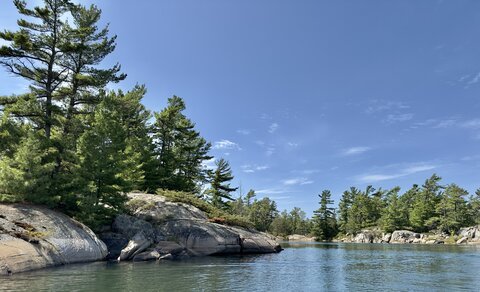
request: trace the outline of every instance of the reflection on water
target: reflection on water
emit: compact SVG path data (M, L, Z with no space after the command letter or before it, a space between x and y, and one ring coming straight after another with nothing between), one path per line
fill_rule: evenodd
M279 254L226 257L212 257L192 259L186 261L135 263L105 263L81 264L36 271L0 278L0 291L176 291L291 291L372 290L387 289L397 291L413 291L440 290L444 291L461 290L479 291L480 283L480 246L409 245L365 244L284 243L285 250Z

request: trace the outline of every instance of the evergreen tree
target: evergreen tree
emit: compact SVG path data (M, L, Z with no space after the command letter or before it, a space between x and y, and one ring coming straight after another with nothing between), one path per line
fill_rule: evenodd
M256 229L260 231L265 231L269 230L272 223L278 214L277 207L275 201L271 200L267 197L265 197L260 200L255 200L252 204L250 208L249 220L253 223Z
M143 90L140 86L127 94L113 92L105 96L95 110L94 115L90 117L89 127L81 136L79 140L79 152L82 183L82 196L78 198L80 213L79 217L85 222L93 226L108 222L114 214L122 210L126 198L125 193L131 190L142 183L143 176L141 158L141 152L137 152L138 143L136 139L141 138L145 133L145 129L137 129L148 116L140 102Z
M320 208L314 211L313 224L313 232L315 236L318 240L331 240L336 234L336 226L335 209L329 206L333 204L333 200L331 198L331 194L329 190L325 190L319 195L320 199Z
M415 201L412 209L410 215L410 221L412 226L416 231L420 232L431 229L435 228L436 209L437 203L439 202L441 191L443 187L439 185L440 177L435 174L433 174L430 178L426 180L418 196ZM433 222L428 220L433 219Z
M468 214L467 203L464 198L464 197L468 195L468 192L454 184L449 184L445 189L437 206L438 221L440 229L451 234L455 233L461 227L466 225L463 224L468 223Z
M210 172L209 175L210 184L211 186L207 193L210 199L211 204L216 207L220 209L227 209L228 206L224 200L232 201L233 199L229 193L236 191L238 188L231 187L229 182L234 179L233 178L232 172L228 162L222 158L222 159L215 161L216 169Z
M480 224L480 189L477 189L474 195L470 197L468 205L469 211L469 222L473 223L474 224Z
M167 107L159 113L154 113L156 121L153 127L153 135L155 147L154 152L156 159L156 163L146 175L147 181L146 189L153 190L160 188L180 191L193 192L199 192L198 184L206 181L206 172L201 163L213 157L207 155L211 146L194 128L195 125L182 113L185 109L185 102L179 97L175 96L169 98Z
M278 236L285 236L289 235L294 234L293 228L292 219L290 215L287 211L288 210L284 210L277 216L275 218L272 222L269 229L272 233Z
M351 189L344 192L341 199L340 198L339 207L339 218L338 223L339 227L339 231L344 234L348 234L351 232L348 228L349 224L349 218L350 218L349 214L353 199L353 194L357 193L356 192L356 189L352 187Z
M392 232L396 230L400 229L407 223L407 219L402 211L401 204L398 194L400 190L400 187L395 187L387 193L386 197L387 203L386 207L382 211L382 216L380 220L381 225L382 229L386 232Z
M50 139L53 126L59 124L60 107L54 101L58 100L62 101L65 97L58 94L58 88L68 79L68 72L65 68L58 66L65 55L61 48L67 41L68 35L65 28L64 15L73 4L66 0L44 0L44 7L27 8L26 1L14 0L15 5L19 13L26 17L33 18L33 22L20 18L17 23L21 29L15 32L11 31L0 32L0 38L10 44L0 47L0 63L11 73L27 80L31 83L30 87L31 93L19 96L13 96L1 99L0 104L9 110L11 114L17 117L27 119L38 129L43 129L46 138Z

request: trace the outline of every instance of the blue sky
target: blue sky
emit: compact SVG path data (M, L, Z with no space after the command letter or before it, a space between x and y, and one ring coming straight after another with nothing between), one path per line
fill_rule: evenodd
M318 205L317 193L330 188L336 203L344 190L351 186L363 188L370 184L388 189L399 184L404 191L414 183L421 183L434 172L440 175L445 183L454 182L472 192L480 185L480 1L382 1L306 1L261 1L191 0L139 1L97 1L103 12L102 22L110 22L111 32L118 35L117 48L105 64L120 62L129 78L118 86L126 91L137 83L146 84L148 91L144 101L149 109L158 111L165 106L167 97L175 94L185 99L188 108L186 114L195 122L199 131L213 144L212 155L228 159L235 174L235 185L240 185L245 193L251 188L256 190L259 197L268 196L276 200L280 209L298 206L307 211L308 216ZM2 70L0 74L0 95L24 91L25 83L9 76ZM16 13L10 1L2 1L0 12L0 28L15 28Z

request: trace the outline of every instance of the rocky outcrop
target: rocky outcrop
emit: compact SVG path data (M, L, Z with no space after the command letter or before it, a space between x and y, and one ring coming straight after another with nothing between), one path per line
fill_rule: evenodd
M398 230L393 232L391 236L390 243L419 243L423 236L421 234L406 230Z
M480 243L480 225L476 225L478 226L474 226L463 228L461 228L458 233L459 237L464 238L465 238L464 242L461 243Z
M104 259L108 252L105 244L86 226L60 213L41 207L29 205L15 204L5 205L0 203L0 275L13 273L64 264L95 261Z
M305 242L311 242L315 241L315 238L313 237L306 236L304 235L295 234L287 236L286 240L290 241Z
M359 233L354 237L353 242L360 243L373 243L374 241L374 236L372 233L368 232L363 232Z
M261 253L273 253L282 250L274 238L264 233L239 227L222 225L209 221L205 213L197 208L187 204L170 202L163 197L158 195L133 193L128 195L130 199L129 204L131 215L120 215L114 220L111 231L100 235L109 247L109 258L121 260L137 260L170 259L194 256Z

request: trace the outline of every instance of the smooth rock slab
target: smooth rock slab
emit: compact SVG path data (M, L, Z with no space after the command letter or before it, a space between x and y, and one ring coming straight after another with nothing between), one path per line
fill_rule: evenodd
M0 274L8 274L52 266L72 263L96 261L104 259L108 252L106 246L89 228L65 215L46 208L32 205L16 204L0 204Z

